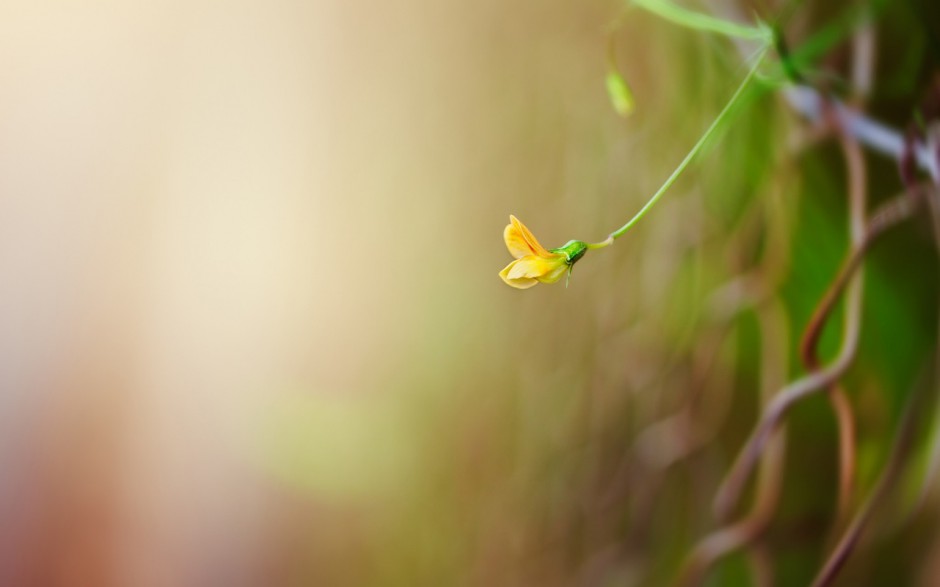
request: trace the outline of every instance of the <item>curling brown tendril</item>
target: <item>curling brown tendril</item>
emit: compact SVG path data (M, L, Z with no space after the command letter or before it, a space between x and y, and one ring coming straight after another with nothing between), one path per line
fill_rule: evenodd
M686 560L678 581L678 585L694 585L699 583L708 569L721 557L734 550L750 545L753 559L756 541L769 523L776 508L782 481L784 441L782 430L775 432L775 427L767 429L759 452L763 457L753 506L748 514L738 521L730 523L701 540ZM839 503L840 519L847 509L851 491L855 462L854 420L847 396L835 379L827 387L839 430L840 476ZM840 142L847 166L850 216L851 252L865 247L865 170L863 157L859 144L841 132ZM802 337L801 357L808 371L818 370L817 344L823 327L848 279L851 270L842 278L838 277L821 300ZM857 272L852 280L846 323L858 321L861 304L861 275ZM857 326L846 330L845 342L853 355L858 331ZM768 314L766 309L759 314L762 333L767 333ZM762 371L775 363L774 358L765 356L762 360ZM718 514L724 518L729 517L732 509L730 503ZM763 336L762 346L766 346L773 337ZM775 384L779 385L783 380L782 374ZM774 405L774 398L769 405Z

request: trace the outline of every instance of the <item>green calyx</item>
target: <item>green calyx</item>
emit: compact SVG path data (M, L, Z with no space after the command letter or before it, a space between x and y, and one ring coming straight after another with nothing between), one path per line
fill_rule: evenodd
M565 254L566 259L566 264L570 266L576 262L587 252L588 248L587 244L581 241L572 240L561 247L549 250L553 253Z

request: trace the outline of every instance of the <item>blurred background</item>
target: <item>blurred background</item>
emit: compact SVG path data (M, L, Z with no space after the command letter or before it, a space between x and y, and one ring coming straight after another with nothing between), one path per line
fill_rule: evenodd
M609 34L625 5L611 1L317 2L46 0L0 4L0 535L0 584L38 586L371 585L669 585L699 541L718 528L710 501L770 394L800 373L798 337L848 249L845 164L834 139L817 136L772 90L754 91L717 140L641 223L612 247L581 259L569 283L513 291L496 274L510 260L501 236L512 212L550 248L573 238L598 242L638 211L712 121L749 68L729 41L676 27L637 9L627 12L615 34L617 63L637 98L633 116L618 118L604 89ZM937 257L927 213L890 232L867 258L860 352L845 380L857 424L858 476L849 511L863 504L887 460L905 401L920 385L936 389ZM903 129L928 89L940 56L934 8L923 2L714 1L697 8L772 19L789 10L784 30L793 47L823 30L830 40L811 67L847 99L857 22L873 22L872 88L862 99L869 114ZM759 539L714 563L705 580L711 585L808 584L837 537L837 429L822 394L793 411L775 511ZM940 584L936 491L924 476L934 422L927 418L895 488L876 513L841 577L843 585ZM901 191L895 163L872 155L866 162L871 203ZM823 336L822 357L834 356L840 338L840 309Z

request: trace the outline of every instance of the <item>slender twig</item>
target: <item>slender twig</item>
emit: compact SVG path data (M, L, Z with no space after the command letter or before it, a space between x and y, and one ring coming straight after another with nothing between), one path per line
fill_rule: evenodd
M768 405L752 436L746 444L718 492L715 499L714 508L719 519L726 519L739 499L745 484L760 455L764 450L774 431L793 404L816 391L830 385L840 377L849 366L855 354L858 338L861 303L861 289L858 282L853 282L849 292L842 348L837 358L826 368L813 372L783 388Z
M839 476L836 510L836 521L844 520L850 507L854 484L856 464L856 438L854 417L850 400L844 387L837 381L828 387L829 401L836 419L838 438Z
M886 496L896 481L904 459L909 450L917 427L920 400L927 394L922 391L930 386L920 385L911 392L907 400L902 418L899 424L889 458L876 484L865 503L856 514L812 583L812 587L825 587L831 584L847 560L861 536L865 526L871 518L877 507Z
M850 136L873 151L899 161L904 157L907 146L904 136L901 132L850 108L841 102L831 97L824 98L816 89L807 86L796 85L783 89L783 95L792 108L812 122L819 122L827 115L826 110L830 107L839 125ZM914 148L914 155L918 166L932 177L940 176L936 158L932 155L928 146L923 143L915 143Z
M795 403L812 394L831 385L838 380L851 364L857 348L861 302L860 282L856 281L849 288L842 346L836 358L826 367L813 371L784 387L766 407L760 420L719 489L714 502L714 509L719 519L726 519L736 504L755 465L775 429ZM884 231L907 218L923 199L924 189L920 188L900 194L879 207L869 220L864 239L850 254L830 287L824 302L834 304L845 288L870 246Z
M837 518L842 519L847 511L852 490L855 466L855 432L854 419L847 393L838 381L828 387L830 404L836 417L839 443L839 487L837 505ZM850 217L850 249L860 248L865 238L865 216L866 184L864 158L859 144L843 132L840 136L840 144L846 160ZM807 372L819 369L818 342L824 326L833 308L836 297L826 292L804 331L800 347L800 355ZM852 279L863 280L860 268Z

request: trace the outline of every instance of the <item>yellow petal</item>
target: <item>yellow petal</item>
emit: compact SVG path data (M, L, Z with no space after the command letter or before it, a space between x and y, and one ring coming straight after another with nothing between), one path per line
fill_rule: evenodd
M510 214L510 220L511 224L521 235L532 254L543 257L551 257L558 255L554 253L551 253L542 246L527 227L514 216ZM509 244L507 240L507 247Z
M548 270L541 266L544 261L539 257L533 255L529 255L512 263L508 273L508 277L513 279L518 278L535 278L541 275Z
M564 257L550 258L545 258L534 256L527 256L513 262L508 274L509 278L541 278L548 275L553 274L560 268L565 268Z
M555 266L554 268L537 278L541 283L554 283L560 280L564 276L568 269L567 263L562 262Z
M518 261L518 260L511 263L499 273L500 276L506 284L518 289L527 289L539 283L536 279L524 277L516 278L510 278L509 273Z
M510 253L515 259L519 259L525 256L534 255L535 252L526 241L522 233L518 230L514 224L510 224L505 227L504 234L504 240Z

